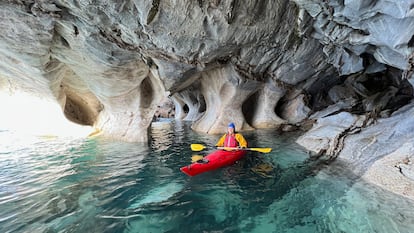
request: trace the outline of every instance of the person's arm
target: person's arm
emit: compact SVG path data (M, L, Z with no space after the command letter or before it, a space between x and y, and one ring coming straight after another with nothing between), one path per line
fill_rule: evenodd
M224 144L225 139L226 135L225 133L219 140L216 144L215 146L218 147L222 147Z
M240 147L248 148L247 147L247 142L243 136L242 134L237 133L235 136L235 137L238 142Z

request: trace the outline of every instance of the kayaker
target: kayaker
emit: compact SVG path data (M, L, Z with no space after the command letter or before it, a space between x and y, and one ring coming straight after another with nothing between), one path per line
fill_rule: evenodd
M246 148L247 146L247 142L243 136L242 134L238 133L235 132L235 124L233 123L229 123L228 126L227 133L222 136L219 140L216 145L218 147L235 147Z

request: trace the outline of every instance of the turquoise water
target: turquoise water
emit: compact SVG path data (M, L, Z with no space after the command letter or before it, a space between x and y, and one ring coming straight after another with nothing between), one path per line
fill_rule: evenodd
M47 138L33 137L24 138L7 131L0 131L0 232L76 232L221 232L362 232L414 232L413 203L361 180L338 163L327 166L308 159L307 153L294 142L297 135L293 134L280 135L271 131L257 131L244 134L251 147L272 147L273 151L268 154L250 153L242 160L233 166L189 178L178 169L189 163L193 154L188 147L192 143L214 144L219 137L192 132L187 123L170 121L153 123L151 141L145 144L117 142L98 138L92 139ZM196 153L205 155L208 151Z

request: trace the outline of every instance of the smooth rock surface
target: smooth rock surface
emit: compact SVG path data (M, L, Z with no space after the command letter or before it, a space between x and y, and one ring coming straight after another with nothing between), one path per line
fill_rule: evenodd
M338 136L345 130L355 126L357 127L362 125L361 119L357 121L358 117L347 113L342 113L328 117L318 119L313 128L299 138L297 142L315 153L323 152L328 156L335 152L338 159L351 168L355 174L390 191L400 194L406 197L414 199L413 158L413 148L412 137L414 137L414 124L412 116L414 113L413 102L397 111L388 118L379 119L374 123L359 131L342 135L342 146L337 146Z
M359 117L346 112L342 112L335 115L319 118L312 128L308 132L297 139L297 143L303 146L309 150L314 152L318 154L325 153L328 155L334 155L334 151L338 149L337 148L340 138L345 131L358 124Z
M410 198L414 200L414 186L413 165L412 161L414 160L414 144L411 142L407 142L399 148L393 152L376 161L365 173L362 178L370 182L378 185L388 190L391 190L405 197Z
M221 133L229 121L234 121L240 131L256 128L279 128L283 123L299 124L316 112L350 98L356 100L351 105L337 110L352 111L357 114L370 114L375 118L388 115L408 102L413 93L406 86L412 79L414 70L413 45L414 26L412 0L396 1L383 0L363 2L352 0L342 1L288 0L194 1L117 1L111 0L100 2L55 0L33 1L8 0L0 3L0 83L4 92L13 95L6 85L12 85L14 90L47 99L59 105L68 120L83 125L88 125L107 136L129 141L148 141L148 129L160 102L165 96L172 96L177 118L194 121L193 129L200 132Z

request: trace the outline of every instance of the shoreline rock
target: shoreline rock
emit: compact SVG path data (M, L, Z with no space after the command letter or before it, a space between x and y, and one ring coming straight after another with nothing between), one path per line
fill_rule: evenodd
M356 133L345 135L343 139L343 146L336 158L342 161L359 177L390 191L414 200L414 167L413 163L414 159L414 144L412 141L414 134L414 102L397 111L387 118L382 118L369 126L362 128ZM339 116L352 115L349 113L342 113L328 117L318 119L313 128L297 139L297 143L316 153L323 153L323 156L330 156L330 152L337 150L333 141L339 135L345 130L344 123ZM330 130L331 134L323 133Z
M393 192L403 196L410 199L414 200L414 179L410 176L413 173L404 173L400 165L404 165L405 169L412 171L414 168L413 162L414 158L414 143L408 142L401 147L392 153L387 155L373 163L361 178L371 183L373 183L385 189ZM410 162L404 162L408 160Z

